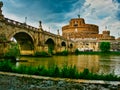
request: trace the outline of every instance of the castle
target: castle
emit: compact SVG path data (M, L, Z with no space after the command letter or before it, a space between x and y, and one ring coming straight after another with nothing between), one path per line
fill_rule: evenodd
M106 30L103 31L102 34L99 34L99 26L92 24L86 24L84 19L79 17L77 18L71 19L68 25L63 26L62 29L62 36L67 39L73 40L76 44L76 48L77 48L81 51L98 51L99 49L99 43L104 41L105 42L110 42L111 44L111 45L116 41L114 36L110 36L110 31Z

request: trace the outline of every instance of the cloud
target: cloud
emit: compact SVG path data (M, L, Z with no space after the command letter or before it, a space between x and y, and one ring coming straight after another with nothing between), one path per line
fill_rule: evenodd
M96 0L86 0L86 3L85 1L84 5L82 9L84 9L85 12L83 12L83 15L86 15L84 16L88 18L89 16L93 19L100 19L98 18L102 19L101 18L103 19L107 17L108 16L114 15L117 9L116 6L115 7L111 0L98 0L100 1Z
M119 19L118 20L120 13L118 13L119 10L118 5L120 5L116 2L111 1L113 0L86 0L82 8L81 9L82 15L85 19L87 23L91 23L96 24L100 27L100 34L105 28L105 26L108 26L108 28L111 32L111 34L118 37L117 33L120 32L120 28L119 30L120 26Z
M24 6L24 5L14 0L9 0L11 4L15 7L19 8Z
M24 4L20 3L19 0L3 0L3 2L4 2L9 6L13 7L18 8L24 7Z

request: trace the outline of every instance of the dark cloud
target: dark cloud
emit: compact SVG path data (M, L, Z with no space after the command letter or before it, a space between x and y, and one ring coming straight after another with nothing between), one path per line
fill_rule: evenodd
M120 3L120 0L115 0L119 3Z
M114 2L120 3L120 0L111 0Z
M116 14L116 18L120 21L120 9Z
M57 14L62 13L67 13L71 11L71 9L76 8L80 8L81 4L81 2L82 4L84 0L4 0L2 1L6 4L5 5L9 12L22 15L28 15L26 14L30 15L34 13L35 15L35 13L42 16L43 15L54 13L59 13ZM76 2L78 4L74 6L73 6ZM21 7L17 7L21 5L22 5Z
M57 13L65 12L69 12L72 7L72 5L78 1L79 0L70 0L72 1L68 0L28 0L30 1L26 0L17 0L19 4L20 3L24 4L28 7L25 8L29 7L27 8L33 8L31 7L36 8L36 11L39 11L40 8L42 13L43 10L48 10L49 12L54 13L54 12Z
M72 6L80 0L28 0L30 1L26 0L5 0L3 1L7 4L5 6L7 7L9 13L15 13L15 15L21 16L25 17L26 16L30 18L33 18L37 20L37 19L41 19L45 21L45 22L58 21L60 22L63 21L65 13L67 13L71 11L71 9L75 8L79 5L77 5L74 7ZM17 3L18 5L20 4L24 6L22 7L17 7ZM15 3L10 2L10 1L14 1ZM12 9L8 9L9 7Z
M63 12L61 13L65 12L69 12L71 9L73 4L77 2L79 0L70 0L72 1L68 0L64 1L66 0L52 0L52 3L51 0L47 0L49 1L47 6L50 10L51 8L51 12L59 13Z

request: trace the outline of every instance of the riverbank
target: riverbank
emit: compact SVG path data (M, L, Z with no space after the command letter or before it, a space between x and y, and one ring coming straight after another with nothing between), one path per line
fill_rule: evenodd
M59 78L55 78L39 76L23 74L19 74L4 72L0 72L0 90L120 90L120 82L118 81L110 81L94 80L87 80L75 79Z
M95 80L99 80L114 81L120 81L120 76L115 75L114 73L104 74L103 73L99 74L91 72L90 72L88 68L86 68L81 72L78 71L75 65L73 66L74 65L67 66L69 65L65 64L61 67L57 66L59 65L54 65L50 66L47 68L44 66L40 66L40 65L36 67L29 66L23 65L21 65L17 67L13 64L15 63L13 63L8 60L4 60L6 61L1 61L0 64L0 71L9 72L17 73L21 74L36 75L41 76L56 77L64 78L79 79Z
M103 52L99 51L80 51L76 50L75 53L75 55L106 55L104 54L109 55L120 55L120 52L118 51L114 52L116 51Z

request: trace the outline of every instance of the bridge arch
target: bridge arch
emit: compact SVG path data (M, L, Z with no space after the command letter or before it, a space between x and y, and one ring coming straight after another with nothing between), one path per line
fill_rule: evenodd
M20 30L16 31L14 33L14 31L10 33L7 39L10 40L15 34L19 33L23 32L21 33L26 33L27 34L32 38L32 39L34 43L35 39L31 33L30 32L28 33L28 31L24 30Z
M11 34L10 35L8 38L10 41L11 38L15 38L15 39L19 45L21 54L23 55L27 54L25 55L32 54L33 54L35 49L34 40L35 40L31 34L25 31L19 31Z
M61 42L62 50L62 51L66 50L66 42L64 41Z
M53 39L52 38L48 38L45 42L46 45L47 43L48 49L48 53L52 54L54 49L55 49L55 43Z
M73 44L71 43L70 42L69 48L73 48Z
M66 42L62 41L61 44L62 47L66 47Z

